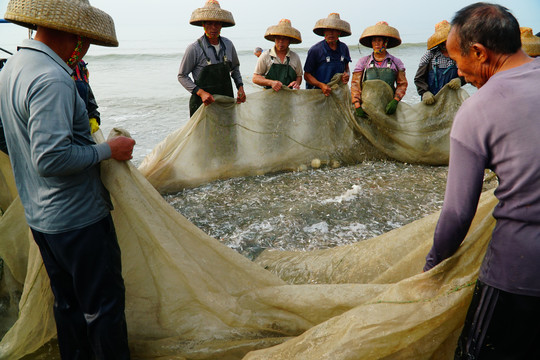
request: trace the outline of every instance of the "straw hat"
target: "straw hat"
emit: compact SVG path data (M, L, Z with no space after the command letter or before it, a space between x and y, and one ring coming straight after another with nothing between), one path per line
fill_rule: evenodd
M88 0L10 0L8 4L4 18L19 25L33 29L37 29L37 25L89 38L91 43L104 46L116 47L118 44L113 19L106 13L90 5Z
M219 2L216 0L207 0L203 8L199 8L193 11L190 20L190 24L197 26L203 26L203 22L208 21L216 21L221 22L223 27L231 27L235 25L235 22L232 13L226 10L221 9Z
M427 49L431 49L447 40L449 32L451 27L450 23L446 20L442 20L442 21L436 24L435 27L435 33L431 36L429 38L427 42Z
M525 27L520 28L521 35L522 49L530 56L540 56L540 37L533 35L531 28Z
M330 13L327 18L318 20L315 25L313 32L320 36L324 36L324 30L327 29L339 30L341 33L340 37L351 36L350 24L345 21L340 19L340 15L337 13Z
M283 36L289 38L291 44L298 44L302 42L301 35L300 31L292 27L290 19L281 19L278 24L279 25L270 26L265 33L264 38L270 41L275 41L275 36Z
M398 31L396 28L389 26L387 22L383 21L376 22L376 24L365 29L361 36L359 40L361 44L367 47L372 47L372 38L377 36L384 37L388 38L387 48L392 48L401 45L401 39Z

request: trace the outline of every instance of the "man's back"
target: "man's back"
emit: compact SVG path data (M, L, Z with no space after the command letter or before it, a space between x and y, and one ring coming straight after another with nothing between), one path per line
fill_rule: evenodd
M29 225L38 230L52 233L80 228L99 220L108 214L110 209L109 197L100 180L98 162L111 154L108 145L95 145L90 135L88 117L84 103L77 94L75 85L70 76L70 68L43 43L29 40L10 60L0 74L0 116L2 120L20 196L25 208L25 212Z

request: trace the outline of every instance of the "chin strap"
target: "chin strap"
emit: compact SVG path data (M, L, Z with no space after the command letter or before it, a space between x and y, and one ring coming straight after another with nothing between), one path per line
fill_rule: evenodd
M81 50L83 46L83 37L78 35L78 39L77 44L71 56L67 62L67 66L73 67L77 62L81 60Z

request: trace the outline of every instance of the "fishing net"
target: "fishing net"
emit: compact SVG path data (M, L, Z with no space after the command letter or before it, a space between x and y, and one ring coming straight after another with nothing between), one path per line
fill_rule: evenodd
M257 263L250 261L204 233L173 209L132 164L110 160L102 163L102 178L112 197L115 208L113 215L122 252L123 271L126 287L126 311L130 347L134 359L356 359L450 359L473 289L478 270L494 224L491 213L496 201L491 191L483 195L469 234L457 254L425 274L421 272L431 241L438 214L432 215L373 239L338 248L305 253L273 252L262 253ZM0 153L3 186L9 190L9 196L2 195L4 214L0 220L0 257L5 260L4 275L10 273L11 281L0 283L2 302L0 321L8 331L0 342L0 359L19 359L28 354L27 359L59 359L54 345L55 329L52 313L53 298L39 252L30 237L10 176L9 161Z
M468 94L462 89L457 91L445 88L436 96L437 102L431 107L421 103L413 105L400 103L395 115L387 115L384 111L386 105L393 97L391 87L379 80L365 82L363 91L364 107L370 116L366 119L355 117L352 108L349 88L336 75L330 84L333 92L327 97L319 90L292 90L285 88L277 93L271 89L249 94L247 102L238 105L231 97L216 96L216 102L208 106L201 106L188 123L164 139L142 162L139 169L160 193L174 192L221 178L256 175L280 171L302 170L312 166L336 166L361 162L366 160L395 159L403 162L436 165L447 164L449 152L449 134L454 114Z

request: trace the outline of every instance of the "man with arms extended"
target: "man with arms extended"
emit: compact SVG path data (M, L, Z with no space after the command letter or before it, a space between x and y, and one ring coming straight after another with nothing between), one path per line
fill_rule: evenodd
M207 0L204 7L196 9L191 15L190 24L203 27L204 35L188 46L182 59L177 77L182 86L192 94L189 105L190 115L191 117L202 104L209 105L215 101L213 95L217 94L234 97L231 78L234 80L237 90L237 103L243 103L246 99L239 67L239 60L233 43L220 35L222 27L230 27L235 25L232 13L221 8L217 0ZM189 78L190 73L194 79Z
M71 76L74 68L87 51L91 43L107 46L118 46L113 22L109 15L93 7L85 0L10 0L4 18L28 28L38 28L34 40L25 40L16 54L12 56L0 74L0 111L18 191L25 210L25 216L41 253L55 299L54 309L61 359L129 359L125 314L125 290L121 270L120 250L110 212L112 208L109 195L100 178L99 161L111 158L122 161L130 159L135 141L125 137L118 137L98 145L91 138L89 119L86 107Z
M495 194L499 201L493 212L496 222L459 341L455 359L540 359L540 353L540 221L540 120L540 104L536 95L540 77L540 60L531 58L521 50L520 30L518 22L506 8L495 4L477 3L464 8L455 15L447 42L447 48L451 58L456 61L459 75L479 89L461 107L456 115L451 133L450 160L447 186L443 208L435 232L433 246L426 259L424 270L428 270L455 253L466 235L475 213L483 182L484 169L489 168L497 174L499 181Z
M344 84L348 83L349 79L349 63L351 59L348 46L339 40L340 37L351 36L350 24L340 18L339 13L331 13L327 18L318 20L312 32L325 38L311 47L308 52L304 67L304 77L306 81L306 88L311 89L320 88L325 96L329 96L331 92L331 88L327 85L335 74L339 73L343 74L341 79Z

